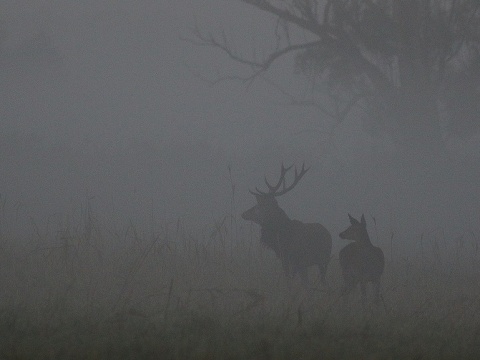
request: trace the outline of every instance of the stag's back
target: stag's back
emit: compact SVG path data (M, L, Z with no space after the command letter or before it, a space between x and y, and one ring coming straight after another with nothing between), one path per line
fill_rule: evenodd
M292 230L290 235L283 240L289 243L289 252L292 262L306 267L317 264L322 266L322 267L327 265L330 258L332 246L332 240L331 235L325 227L318 223L306 223L296 220L292 220L291 223Z

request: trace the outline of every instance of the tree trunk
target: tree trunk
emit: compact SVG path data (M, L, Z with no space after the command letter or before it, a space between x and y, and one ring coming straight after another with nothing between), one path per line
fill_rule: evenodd
M398 142L403 146L406 154L416 160L423 160L428 161L440 155L443 151L442 135L440 126L434 80L430 77L432 65L426 50L425 37L422 20L429 11L426 3L413 0L402 0L396 3L396 16L401 26L399 33L399 40L402 50L398 57L398 72L399 82L395 96L391 98L395 120L398 125Z
M401 92L394 102L394 116L397 126L396 138L405 155L411 157L415 160L429 161L440 156L444 153L444 146L439 119L439 115L435 95L427 88L420 89L418 85L409 87L403 86L400 91Z

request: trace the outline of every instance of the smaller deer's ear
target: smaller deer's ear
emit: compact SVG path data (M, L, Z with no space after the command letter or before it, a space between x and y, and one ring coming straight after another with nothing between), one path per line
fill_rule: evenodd
M349 214L348 215L349 219L352 226L353 225L358 224L359 222Z
M361 219L361 224L366 227L366 221L363 213Z

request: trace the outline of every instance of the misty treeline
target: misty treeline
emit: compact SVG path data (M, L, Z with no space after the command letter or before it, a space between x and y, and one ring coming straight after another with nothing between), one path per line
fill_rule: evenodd
M245 18L245 29L228 28L209 32L207 24L194 28L195 41L221 50L233 61L243 66L237 74L228 73L211 80L216 81L237 79L250 83L261 79L278 80L278 74L269 77L272 68L286 58L293 57L293 72L304 76L309 91L295 92L287 86L279 89L277 84L271 88L285 95L286 102L298 105L313 106L317 109L319 118L329 118L338 124L352 117L361 118L365 130L374 135L388 134L409 159L424 158L427 162L438 156L443 157L446 141L452 137L468 138L479 131L480 29L480 4L473 0L405 0L401 1L383 0L290 0L286 1L264 0L238 0L263 17L272 26L269 32L260 33L249 31L248 24L252 21ZM241 30L249 48L232 35Z

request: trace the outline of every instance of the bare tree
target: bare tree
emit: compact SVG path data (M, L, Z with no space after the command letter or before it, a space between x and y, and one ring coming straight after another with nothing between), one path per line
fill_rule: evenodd
M209 34L196 29L196 42L220 49L233 60L250 68L251 73L242 80L252 80L269 71L274 63L288 54L295 53L295 70L316 84L309 99L297 99L300 104L315 104L327 115L340 121L350 115L362 116L366 128L374 133L388 131L405 148L430 155L437 154L443 147L443 141L447 132L466 135L479 130L480 76L480 2L470 0L238 0L276 19L271 36L274 49L262 58L244 56L231 45L225 32Z

